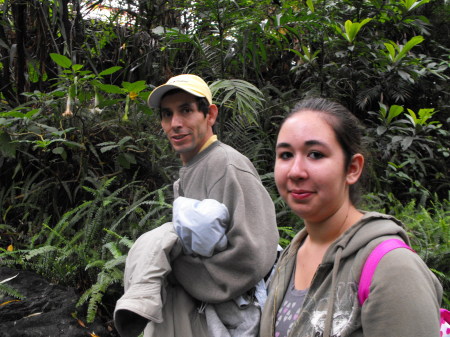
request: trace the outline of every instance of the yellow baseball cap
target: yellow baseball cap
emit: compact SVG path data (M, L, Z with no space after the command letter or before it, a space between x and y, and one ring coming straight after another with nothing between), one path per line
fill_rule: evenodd
M212 104L212 95L210 90L208 86L204 80L198 76L190 74L182 74L171 78L164 84L159 86L153 90L148 99L148 105L153 108L159 108L161 99L165 93L171 90L179 88L195 96L200 97L204 97L208 100L209 104Z

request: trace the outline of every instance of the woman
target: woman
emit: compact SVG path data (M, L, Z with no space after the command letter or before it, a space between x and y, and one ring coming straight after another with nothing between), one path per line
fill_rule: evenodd
M295 336L306 337L325 336L422 337L439 336L439 306L442 295L442 287L417 254L405 249L397 249L387 254L378 265L372 280L370 296L361 308L358 302L357 294L359 279L364 262L371 250L379 243L389 238L399 238L409 244L408 237L400 222L389 215L362 211L356 208L357 186L363 172L365 160L361 146L362 130L356 118L341 105L322 98L302 100L284 121L279 132L276 147L275 180L279 193L295 214L304 220L305 228L297 234L288 247L283 251L270 282L268 299L264 307L260 329L261 337L274 337Z

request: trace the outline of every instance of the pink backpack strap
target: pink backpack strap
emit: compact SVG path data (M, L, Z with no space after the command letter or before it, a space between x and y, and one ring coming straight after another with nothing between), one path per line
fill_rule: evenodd
M440 323L440 336L443 337L449 337L450 335L450 311L441 308L440 311L441 316Z
M397 248L405 248L413 251L412 248L402 241L398 239L389 239L382 242L374 248L367 258L362 270L359 284L358 289L358 297L361 307L367 298L368 298L370 290L370 284L377 266L379 262L385 254Z

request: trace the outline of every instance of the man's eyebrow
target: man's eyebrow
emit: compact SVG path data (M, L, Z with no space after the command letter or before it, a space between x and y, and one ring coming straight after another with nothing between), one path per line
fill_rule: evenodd
M192 106L195 102L184 102L177 106L176 109L181 110L179 109L187 108L191 108ZM172 110L171 108L167 107L161 107L160 110L162 111L171 112Z
M169 108L161 107L160 110L160 112L165 112L163 113L171 112L171 109Z
M180 104L178 107L178 109L186 108L190 108L194 103L195 102L187 102Z

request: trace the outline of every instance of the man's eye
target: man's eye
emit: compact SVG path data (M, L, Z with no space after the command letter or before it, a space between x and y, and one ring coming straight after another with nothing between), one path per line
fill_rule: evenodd
M172 117L172 113L169 111L162 111L161 113L161 117L164 118L168 118Z
M189 114L191 111L191 109L187 108L185 108L181 110L181 113L184 114Z
M324 157L325 156L321 153L317 151L312 151L308 156L313 159L320 159Z

